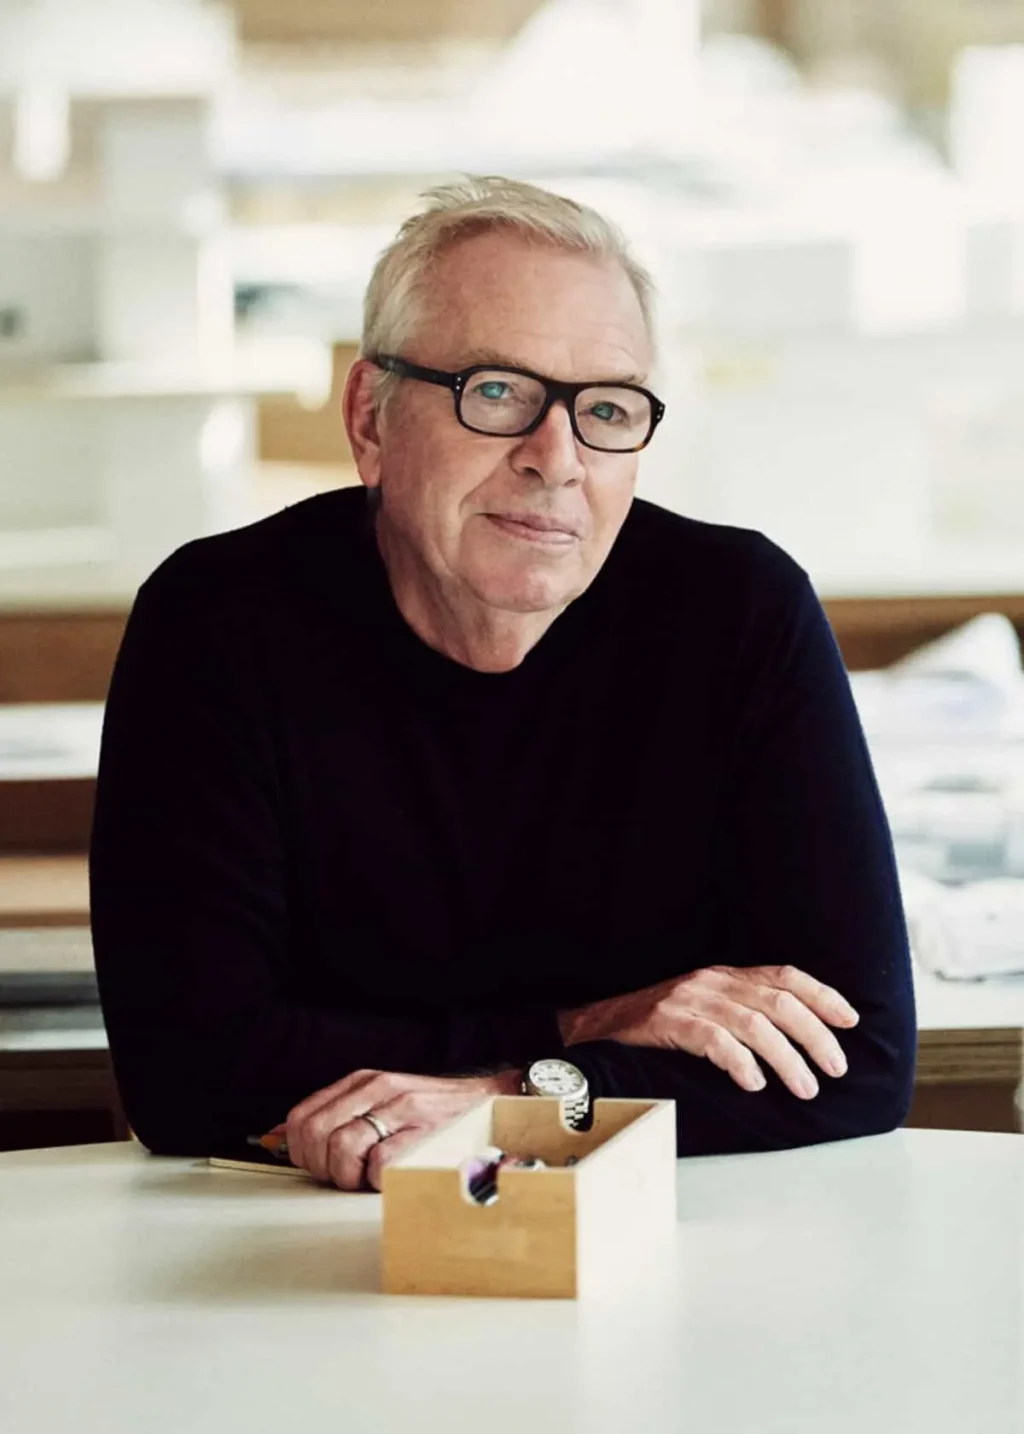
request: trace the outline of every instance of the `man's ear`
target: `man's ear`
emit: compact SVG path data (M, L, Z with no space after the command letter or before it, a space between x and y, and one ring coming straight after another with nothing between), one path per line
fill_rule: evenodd
M367 487L372 488L379 486L381 468L379 423L373 400L375 382L380 376L380 370L366 359L357 359L350 368L346 381L342 399L342 409L344 424L359 476Z

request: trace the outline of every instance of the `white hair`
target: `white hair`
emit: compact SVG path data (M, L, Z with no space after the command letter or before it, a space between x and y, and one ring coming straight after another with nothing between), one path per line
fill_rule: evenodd
M430 266L454 243L478 233L501 230L569 252L611 260L620 264L634 288L653 347L654 339L654 284L648 272L634 257L620 229L592 208L528 183L500 177L466 176L463 180L430 188L421 197L428 201L426 209L405 220L393 242L379 256L366 291L360 357L371 358L382 353L397 353L419 324L428 295ZM381 408L398 380L394 374L381 372L375 388L375 405Z

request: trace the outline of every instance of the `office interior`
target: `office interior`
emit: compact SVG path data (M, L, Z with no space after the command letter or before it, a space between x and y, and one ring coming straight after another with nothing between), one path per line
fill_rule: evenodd
M428 185L465 173L515 175L588 202L618 221L658 283L659 364L654 385L668 413L640 468L639 496L691 517L763 530L811 574L848 667L892 827L912 942L920 1034L912 1126L1007 1132L1024 1130L1024 169L1024 2L1011 0L463 0L290 0L6 0L0 7L0 1150L113 1140L127 1135L107 1052L89 941L87 852L104 702L123 627L140 583L182 543L252 522L316 493L358 482L341 421L339 396L358 344L363 290L375 258Z

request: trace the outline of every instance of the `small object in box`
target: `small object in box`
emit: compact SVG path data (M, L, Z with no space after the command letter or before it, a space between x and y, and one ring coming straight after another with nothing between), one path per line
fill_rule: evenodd
M477 1203L492 1203L491 1197L496 1200L496 1171L498 1163L504 1158L504 1152L495 1146L488 1146L477 1154L462 1162L458 1169L465 1180L468 1193Z
M493 1204L497 1199L497 1171L505 1169L536 1170L547 1168L545 1163L534 1156L519 1157L502 1151L494 1146L487 1147L479 1154L462 1163L459 1168L465 1177L468 1193L478 1203L485 1205Z
M535 1156L529 1156L519 1157L506 1155L498 1163L498 1169L511 1168L529 1170L539 1170L547 1168L546 1163Z

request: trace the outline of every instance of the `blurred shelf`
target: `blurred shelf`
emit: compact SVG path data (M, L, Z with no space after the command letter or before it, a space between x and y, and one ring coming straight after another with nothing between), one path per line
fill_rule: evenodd
M118 217L101 207L101 200L64 206L38 204L0 209L0 238L30 238L42 234L46 235L133 238L151 238L163 243L176 238L192 241L223 232L227 217L227 205L218 197L218 208L198 212L195 218L178 214L149 218Z
M312 464L277 462L263 462L258 465L253 478L252 491L252 505L257 517L268 516L286 507L321 493L343 487L356 486L361 482L354 465Z
M323 402L331 391L331 356L326 344L276 340L271 343L254 342L225 359L204 364L111 362L42 364L0 371L0 402L47 402L55 399L97 401L161 398L169 399L302 394Z
M41 703L18 703L0 706L0 782L94 778L97 772L103 719L103 702Z
M117 573L107 563L77 564L0 570L0 625L8 618L22 617L36 621L52 617L58 625L83 616L88 619L98 613L104 616L121 615L119 626L123 630L123 619L133 603L138 584L135 580ZM0 671L0 696L9 690L10 674Z
M42 979L73 975L79 978L95 973L90 927L85 925L18 928L0 928L0 980L9 990L12 978L30 975Z
M974 552L938 557L930 563L907 564L904 568L866 569L859 573L851 568L842 574L809 561L804 562L823 601L860 601L908 603L918 600L960 602L991 598L1001 601L1021 601L1024 593L1024 543L1023 539L1017 552Z
M113 534L99 526L81 524L54 527L0 531L0 571L101 564L114 561Z

